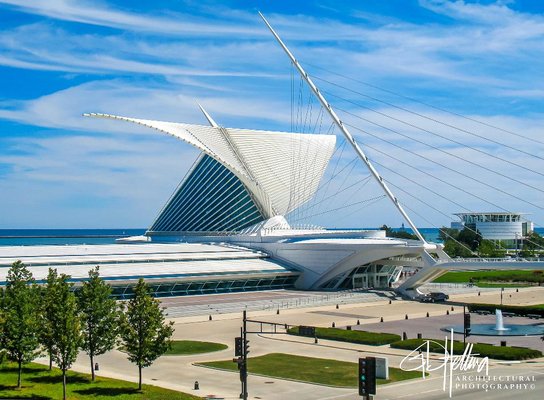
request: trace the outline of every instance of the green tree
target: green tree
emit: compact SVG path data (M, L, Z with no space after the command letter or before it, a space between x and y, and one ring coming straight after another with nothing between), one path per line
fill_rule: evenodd
M82 318L83 341L82 348L89 356L91 367L92 382L95 380L94 362L94 357L105 353L111 350L115 346L118 334L118 314L116 302L111 296L112 288L99 277L99 265L96 268L89 271L89 280L83 283L81 289L78 293L78 303Z
M478 247L478 254L483 257L489 257L498 258L503 257L507 254L505 250L497 247L495 243L489 240L483 239L480 243Z
M56 269L49 268L46 284L42 289L41 311L40 316L42 327L40 334L40 342L47 352L49 357L49 370L52 370L53 358L52 354L53 340L53 329L52 322L54 318L55 305L57 301L55 292L58 281L58 275Z
M149 288L141 277L134 289L134 297L129 300L121 316L121 329L120 333L123 344L127 352L129 361L137 365L139 372L139 391L142 387L142 369L151 365L159 357L167 351L170 345L170 338L173 333L173 322L167 323L165 321L164 309L160 307L160 302L151 296Z
M479 245L482 240L481 234L476 230L470 229L465 227L464 229L460 231L457 237L458 241L463 243L473 251L476 251Z
M406 231L395 231L391 228L384 224L380 229L381 230L385 230L386 232L386 237L399 238L404 239L419 240L419 238L414 234L410 233Z
M459 230L453 228L441 227L439 230L439 239L444 243L448 240L454 239L458 239L457 238L459 234Z
M18 378L17 387L21 388L22 365L33 360L38 354L39 340L38 336L40 327L39 320L39 292L31 273L21 261L14 262L7 275L5 292L3 302L4 316L5 320L3 328L3 340L5 348L10 358L18 363Z
M444 246L444 251L451 257L469 257L473 256L472 251L471 253L470 248L467 248L466 245L450 239L451 240L447 240Z
M523 240L523 245L521 253L521 256L526 257L536 256L537 251L541 251L544 250L544 237L533 231L528 234Z
M51 309L51 350L52 358L62 372L63 388L63 399L66 400L66 373L76 359L82 342L81 323L76 297L71 289L72 285L68 282L69 276L62 274L57 277L56 281L52 286L52 293L57 302L50 304Z
M5 330L6 317L5 302L5 293L4 289L0 287L0 365L4 361L6 353L6 349L5 336L4 332Z

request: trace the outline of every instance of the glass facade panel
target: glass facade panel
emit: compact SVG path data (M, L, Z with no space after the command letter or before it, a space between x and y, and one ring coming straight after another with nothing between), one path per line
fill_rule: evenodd
M219 293L241 292L250 291L278 289L293 289L298 275L291 275L262 278L243 279L235 280L231 279L227 280L222 280L218 279L187 282L170 282L154 283L151 281L146 281L152 290L152 294L157 297L180 296ZM111 296L117 299L129 299L133 297L133 291L132 289L135 284L128 284L126 285L117 285L112 287L113 291Z
M264 220L264 217L244 185L232 172L211 157L204 155L190 174L180 186L164 208L150 229L150 233L155 232L194 232L217 231L238 231Z

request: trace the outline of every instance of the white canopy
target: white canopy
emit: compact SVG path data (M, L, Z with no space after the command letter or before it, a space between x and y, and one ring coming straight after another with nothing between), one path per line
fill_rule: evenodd
M215 127L140 119L104 114L91 113L85 116L122 120L135 123L167 133L192 145L215 159L235 174L247 188L259 203L267 218L277 215L285 215L310 199L314 195L335 147L336 137L332 135L316 134L303 134Z

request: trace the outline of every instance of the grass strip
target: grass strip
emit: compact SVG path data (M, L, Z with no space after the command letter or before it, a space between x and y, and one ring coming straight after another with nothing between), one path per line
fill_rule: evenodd
M490 344L475 343L472 352L477 357L487 357L500 360L522 360L542 357L542 351L522 347L494 346ZM413 350L421 346L429 340L429 352L444 354L444 341L432 339L409 339L392 343L391 348ZM454 341L453 346L453 353L457 355L463 354L464 350L463 342L458 341ZM449 342L447 351L450 351Z
M345 342L378 346L392 343L401 339L399 335L387 333L380 333L355 330L348 330L336 328L326 328L316 327L316 334L317 338L322 339L333 340ZM299 326L288 329L288 333L292 335L299 335Z
M490 271L469 271L449 272L434 280L435 283L473 283L478 286L489 285L505 286L507 283L510 287L515 286L519 287L531 285L531 286L544 284L544 271L540 270L494 270Z
M327 359L309 357L279 353L272 353L257 357L253 357L248 360L248 372L275 378L282 378L317 384L341 387L356 387L358 383L358 366L356 363ZM382 384L416 378L421 378L421 372L415 371L403 371L397 368L389 367L389 380L377 379L377 384ZM198 363L197 365L207 366L230 371L237 371L237 364L229 360Z
M137 383L101 377L96 377L94 384L90 379L90 375L68 371L67 376L67 398L71 400L87 399L98 400L114 399L119 400L195 400L203 398L184 393L145 384L141 392L137 390ZM56 368L49 372L48 367L33 363L27 364L23 369L21 390L16 388L17 380L17 364L9 362L0 363L0 399L28 399L39 400L62 399L62 373Z
M228 348L228 346L224 344L220 343L197 341L183 340L179 340L175 341L171 341L171 346L169 350L164 355L189 355L205 353L214 352L224 350Z

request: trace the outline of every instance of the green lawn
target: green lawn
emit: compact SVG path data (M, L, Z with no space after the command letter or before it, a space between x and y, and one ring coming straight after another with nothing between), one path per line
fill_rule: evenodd
M228 346L224 344L211 342L194 341L186 340L181 340L177 341L171 341L171 348L164 355L188 355L220 351L228 348Z
M99 377L98 376L93 384L90 380L90 375L72 372L69 371L67 377L67 398L71 400L82 399L103 400L113 398L117 400L194 400L202 398L183 393L144 384L142 392L137 391L137 383ZM62 399L62 374L57 368L50 372L46 366L31 363L24 367L22 378L22 389L17 389L17 366L13 363L2 363L0 367L0 399L31 399L35 400Z
M534 285L519 283L496 283L482 282L479 282L475 283L476 286L482 288L521 288L534 286Z
M536 285L544 282L544 275L543 271L506 270L500 271L471 271L449 272L437 278L434 282L439 283L467 283L472 282L478 286L485 287L519 287Z
M251 358L248 361L248 372L276 378L284 378L313 383L344 387L356 387L358 383L358 365L355 363L327 359L307 357L278 353L265 354L267 355ZM395 368L389 368L390 380L378 379L376 383L381 384L415 378L421 377L421 373L416 371L405 371ZM229 360L224 361L218 361L199 363L201 365L237 372L237 364Z

